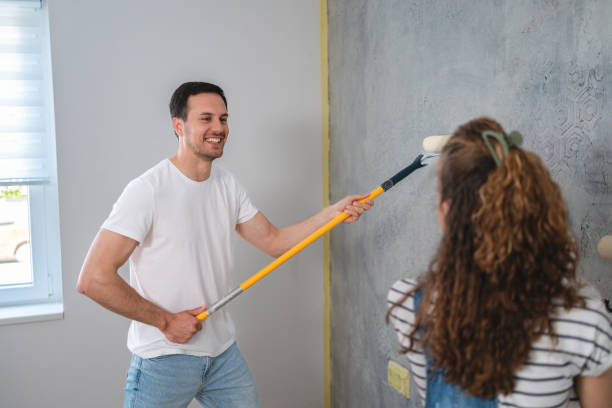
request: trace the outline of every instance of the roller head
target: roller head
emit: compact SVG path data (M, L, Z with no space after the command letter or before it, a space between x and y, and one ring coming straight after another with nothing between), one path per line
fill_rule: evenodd
M450 137L450 135L438 135L434 136L429 136L423 139L423 148L426 152L439 153L442 149L444 145Z
M599 254L602 258L612 260L612 235L608 235L601 238L597 247Z

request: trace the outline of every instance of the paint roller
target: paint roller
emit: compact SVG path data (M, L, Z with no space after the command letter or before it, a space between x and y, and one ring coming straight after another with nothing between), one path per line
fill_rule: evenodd
M605 259L612 260L612 235L606 235L601 238L598 244L597 249L600 256ZM604 298L603 301L606 308L608 312L612 312L612 302L608 299Z
M265 267L256 273L214 304L196 316L199 320L203 321L226 304L241 294L268 274L281 265L330 230L350 216L343 212L311 234ZM413 162L409 165L384 182L370 193L362 202L368 199L373 199L385 192L416 170L427 165L425 162L429 159L436 157L449 136L428 136L423 141L423 149L430 154L419 154Z
M602 237L598 244L597 249L600 256L605 259L612 260L612 235L607 235L603 237Z
M423 148L425 152L435 153L439 154L446 143L450 137L450 135L436 135L432 136L429 136L423 139Z

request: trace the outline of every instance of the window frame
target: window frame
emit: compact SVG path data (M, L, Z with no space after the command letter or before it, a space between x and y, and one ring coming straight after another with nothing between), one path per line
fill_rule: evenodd
M49 170L48 179L44 181L0 183L0 186L15 184L28 186L28 201L30 221L30 243L32 262L33 283L28 285L17 285L0 287L0 325L30 321L56 319L63 319L61 252L60 241L56 146L52 74L48 7L47 0L41 0L39 12L41 13L41 49L42 81L45 96L43 103L46 119L45 127ZM37 4L30 0L25 1L2 1L6 4L19 6Z

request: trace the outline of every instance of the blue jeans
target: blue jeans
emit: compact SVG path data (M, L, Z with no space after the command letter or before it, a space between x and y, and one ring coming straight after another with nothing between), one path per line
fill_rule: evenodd
M204 408L259 408L258 398L254 382L247 365L235 343L217 357L201 357L179 354L169 355L148 359L143 359L133 354L127 376L125 392L124 408L173 408L186 407L195 398Z

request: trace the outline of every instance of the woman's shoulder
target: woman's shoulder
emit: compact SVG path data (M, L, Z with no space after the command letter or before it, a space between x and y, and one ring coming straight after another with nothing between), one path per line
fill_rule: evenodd
M592 285L586 281L582 281L578 294L584 301L584 306L576 305L568 310L559 305L556 317L572 317L586 322L599 321L603 321L608 324L611 324L612 314L606 309L603 298L598 290Z

